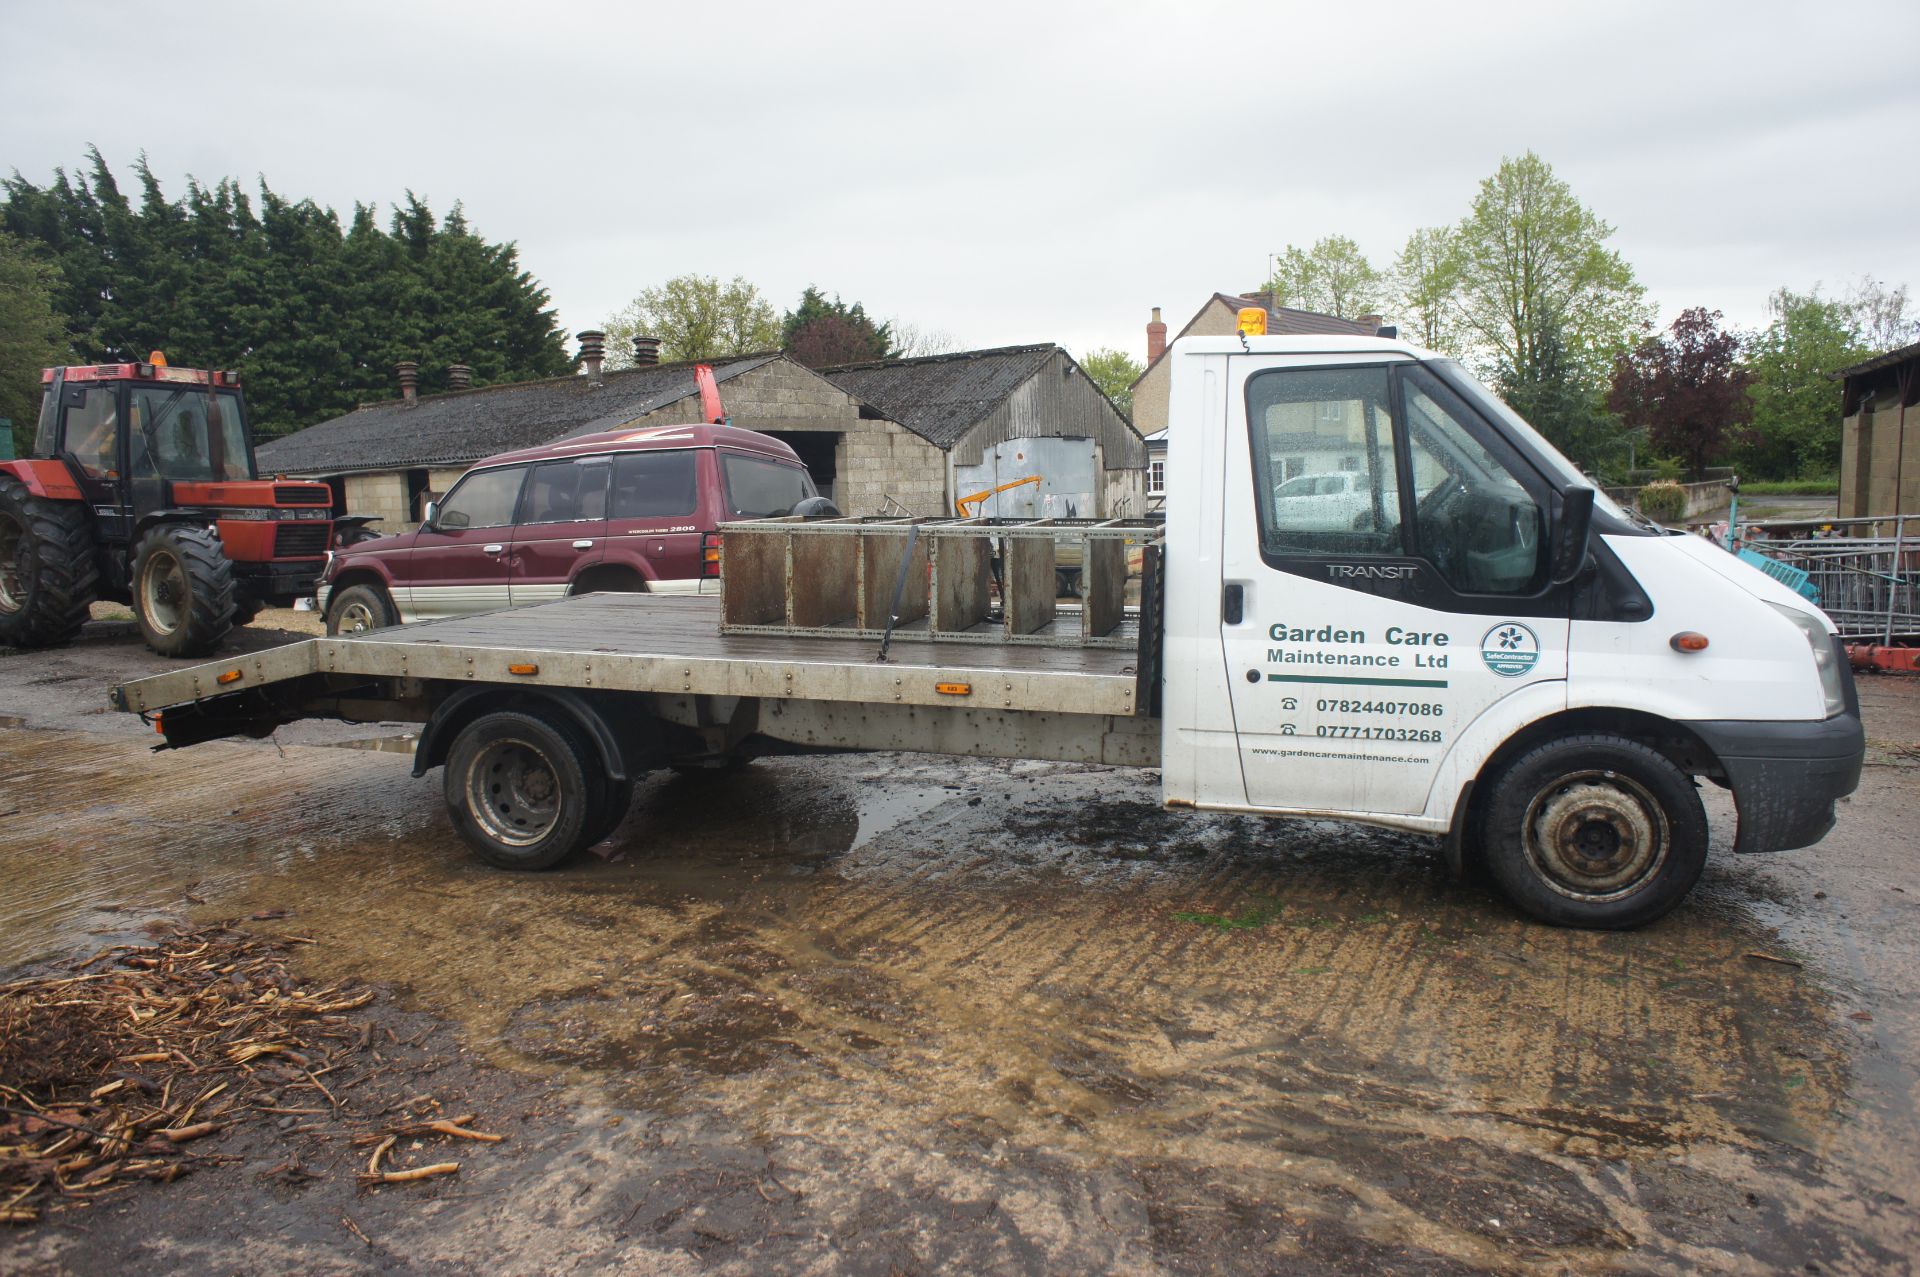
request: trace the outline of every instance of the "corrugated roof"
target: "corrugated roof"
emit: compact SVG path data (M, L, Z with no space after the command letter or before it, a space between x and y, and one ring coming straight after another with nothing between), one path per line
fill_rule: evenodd
M368 406L262 445L257 452L262 471L297 474L332 474L411 467L461 465L499 453L612 428L696 393L693 362L642 367L604 374L601 386L591 387L584 375L423 396L411 407L396 399ZM775 353L711 361L721 383L780 358Z
M1058 348L1048 343L831 367L817 370L835 385L941 449L950 449L969 429L993 411L1048 362Z
M1895 366L1920 357L1920 342L1890 351L1858 364L1835 371L1831 376L1836 379L1872 372Z

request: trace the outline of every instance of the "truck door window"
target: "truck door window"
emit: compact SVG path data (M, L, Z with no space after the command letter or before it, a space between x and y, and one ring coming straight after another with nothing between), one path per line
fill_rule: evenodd
M1456 395L1425 370L1414 368L1402 378L1414 497L1416 551L1431 563L1457 592L1476 594L1532 593L1543 567L1544 519L1539 505L1505 465L1461 424L1468 411Z
M519 466L468 474L454 489L437 514L436 527L443 532L510 526L527 467Z
M1263 553L1269 556L1399 554L1404 551L1388 373L1385 366L1337 369L1273 369L1255 374L1248 382L1248 420Z
M615 459L611 516L615 519L656 519L690 516L697 511L697 453L689 450L663 450L622 454Z

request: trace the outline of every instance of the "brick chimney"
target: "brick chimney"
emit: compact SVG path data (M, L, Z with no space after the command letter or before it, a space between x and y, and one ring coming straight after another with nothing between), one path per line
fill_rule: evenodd
M633 362L635 366L646 366L657 365L659 361L659 350L663 340L655 336L636 335L632 338L633 352Z
M604 331L588 330L579 333L580 355L590 385L595 386L602 384L602 371L605 337Z
M463 391L471 388L472 378L472 367L462 364L453 364L447 368L449 391Z
M1165 353L1167 328L1161 317L1161 309L1157 306L1152 308L1152 316L1146 330L1147 336L1147 361L1150 366Z
M395 364L395 370L400 387L403 404L410 407L417 403L417 386L418 364L414 361L402 361Z

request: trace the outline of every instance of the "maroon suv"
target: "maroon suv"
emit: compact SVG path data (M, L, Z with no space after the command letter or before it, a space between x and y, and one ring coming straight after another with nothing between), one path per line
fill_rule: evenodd
M819 503L814 483L794 452L784 443L755 432L716 424L612 431L491 457L467 472L442 501L430 503L417 531L366 541L330 555L319 589L329 635L486 611L598 590L684 592L717 589L717 563L706 552L718 523L787 514L805 500Z

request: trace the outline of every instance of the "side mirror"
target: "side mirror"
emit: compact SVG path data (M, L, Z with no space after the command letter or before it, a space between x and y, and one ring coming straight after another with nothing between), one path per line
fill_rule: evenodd
M1595 496L1594 488L1574 485L1562 493L1561 508L1551 545L1550 582L1555 585L1568 584L1579 574L1586 560Z
M428 501L424 507L421 528L428 530L433 530L437 517L439 506L438 501Z

